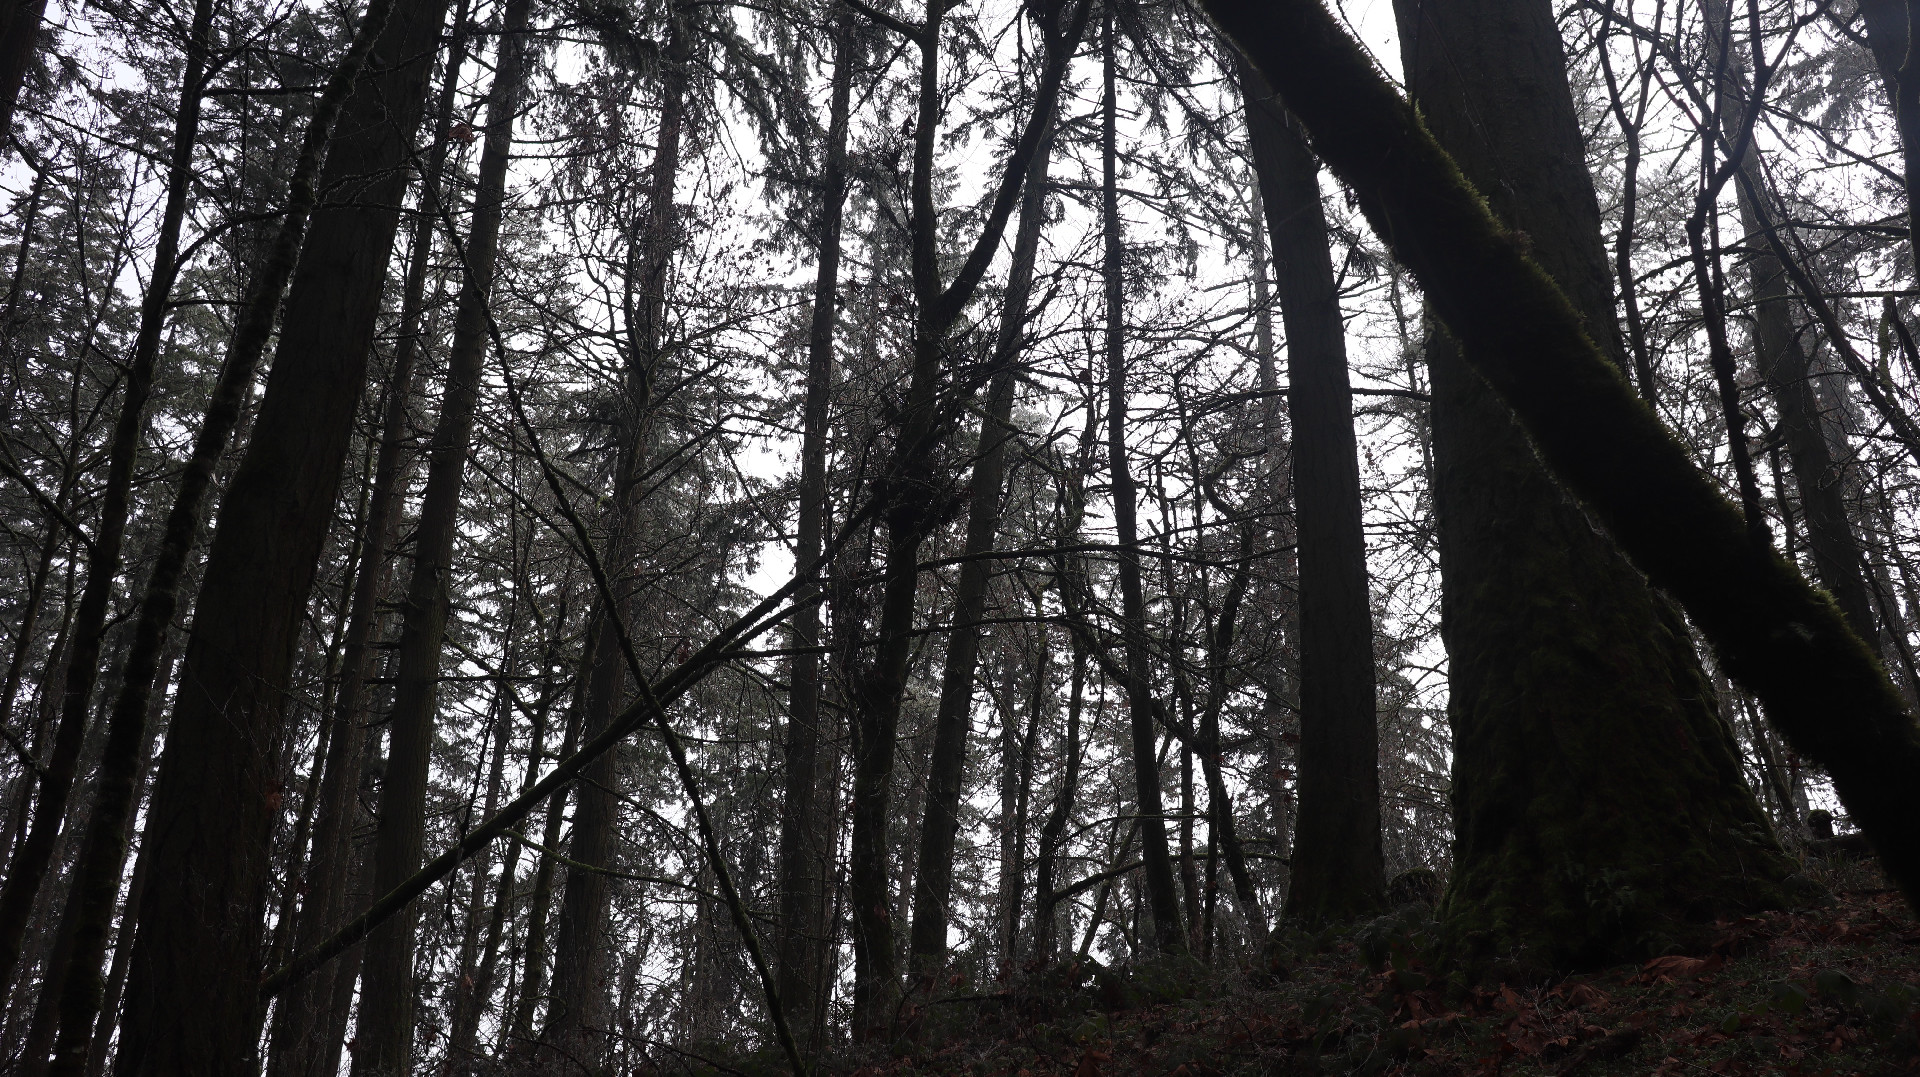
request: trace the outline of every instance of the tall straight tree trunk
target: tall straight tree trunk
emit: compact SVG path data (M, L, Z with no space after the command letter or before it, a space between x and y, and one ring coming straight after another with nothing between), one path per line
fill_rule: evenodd
M522 845L516 840L506 850L479 969L455 1013L449 1051L455 1073L466 1073L472 1070L479 1025L491 999L507 922L518 892L518 867ZM544 682L541 695L531 715L526 770L520 791L524 793L537 779L544 756L547 721L561 685L552 675L553 641L549 639L541 668ZM564 625L564 611L553 623Z
M779 919L776 953L781 1001L794 1027L807 1028L820 990L814 972L820 944L814 935L829 856L817 843L813 798L819 779L821 661L819 653L821 618L817 583L795 598L799 605L792 618L793 657L778 854ZM853 70L857 55L850 12L841 10L833 23L834 52L827 136L822 173L816 280L809 340L795 557L798 569L820 560L825 542L827 456L843 215L848 183L847 150Z
M82 904L63 994L52 1075L78 1077L84 1072L104 988L101 965L120 889L127 828L146 733L146 712L216 467L230 442L314 211L317 175L337 118L392 10L387 0L375 0L364 15L347 52L333 72L310 120L291 179L286 211L239 314L231 343L177 491L137 615L96 778L96 801L76 868L75 900ZM166 908L167 927L194 919L193 931L210 926L195 914L246 908L252 915L192 954L174 953L204 971L229 962L230 976L173 981L168 986L180 1006L192 985L193 1029L142 1026L157 986L144 980L138 952L164 929L157 920L149 930L144 916L135 942L134 981L120 1057L123 1072L154 1066L223 1074L249 1065L259 997L246 970L259 961L271 823L278 787L254 785L253 815L262 823L257 846L243 852L230 829L236 817L227 816L205 834L183 835L174 830L158 795L145 832L155 848L172 839L221 845L225 867L240 866L254 884L194 894L195 906ZM191 642L183 682L198 690ZM176 720L168 740L169 756L184 738ZM197 612L196 627L220 614L203 606ZM278 747L269 744L258 760L270 768ZM186 799L215 799L206 788L195 788Z
M507 1028L507 1036L518 1049L511 1055L516 1063L522 1061L533 1047L535 1009L545 997L548 962L548 929L551 912L556 849L561 838L566 802L563 788L548 801L543 825L541 849L528 899L528 912L523 945L523 965L519 990ZM578 744L581 722L581 707L571 707L558 758L564 759L571 755ZM590 635L587 644L589 650L595 642Z
M1442 912L1457 947L1523 969L1578 968L1666 951L1704 919L1778 899L1785 864L1742 774L1730 734L1677 614L1547 474L1506 407L1466 364L1449 335L1429 337L1436 509L1443 580L1443 632L1449 651L1454 760L1455 870ZM1597 207L1583 154L1558 33L1548 0L1403 0L1396 4L1409 83L1433 131L1502 218L1531 237L1532 254L1565 290L1603 354L1624 370Z
M485 1005L479 997L481 978L481 923L486 904L492 857L482 854L473 864L461 941L447 993L450 1033L441 1072L450 1074L471 1069L472 1031L477 1025L476 1007ZM506 757L512 732L514 712L509 682L517 657L510 643L495 688L491 756L480 819L490 818L498 808L504 788ZM519 596L514 595L515 610L508 614L506 640L513 640ZM503 900L511 895L512 877L510 872L504 878L500 895ZM474 806L470 797L466 809L468 826L472 823ZM518 843L508 843L516 851Z
M120 565L134 471L145 426L144 415L178 268L179 239L193 179L193 161L210 46L212 0L195 0L186 45L186 66L176 113L165 200L120 409L109 446L106 483L101 495L100 517L87 563L87 575L74 621L59 720L34 809L34 826L9 868L4 890L0 890L0 985L11 982L29 912L45 874L59 831L93 700L107 618ZM35 0L27 0L13 18L31 17L36 28L40 17ZM7 133L4 115L0 115L0 139Z
M1010 421L1040 239L1044 227L1051 144L1050 133L1035 156L1026 178L993 360L993 368L970 483L971 494L963 555L973 558L962 563L956 589L929 769L926 812L920 837L911 934L911 973L917 984L930 985L946 961L954 851L981 632L978 624L985 614L993 562L984 556L992 551L998 531L1007 460L1014 433Z
M1166 952L1186 949L1166 830L1153 723L1154 702L1146 643L1145 607L1137 532L1135 485L1129 469L1126 440L1128 395L1126 375L1123 243L1117 185L1117 131L1113 13L1110 4L1103 9L1102 192L1106 318L1107 461L1116 534L1116 565L1121 589L1123 632L1136 811L1142 843L1146 893L1157 947Z
M505 7L469 232L464 248L464 279L457 308L440 415L429 443L427 476L415 538L413 571L404 604L386 768L382 783L372 860L374 893L385 893L418 870L423 856L425 811L443 648L450 609L454 549L464 480L489 339L490 305L514 124L523 85L530 0L511 0ZM366 943L353 1070L355 1077L404 1077L412 1072L415 912L405 909L371 932Z
M1299 804L1286 907L1288 915L1309 924L1352 919L1385 903L1372 628L1360 484L1344 335L1316 164L1303 138L1259 74L1242 63L1240 74L1250 145L1272 239L1271 250L1287 342L1293 474L1300 580L1300 689Z
M1067 11L1064 4L1042 12L1045 66L1036 82L1033 107L998 184L985 224L951 280L943 281L934 169L941 114L939 54L943 0L929 0L926 16L914 37L921 54L911 193L911 269L916 309L910 373L893 449L882 480L888 498L880 513L888 534L875 656L852 693L851 724L854 770L849 868L849 895L854 954L853 1031L856 1040L882 1036L892 1023L899 985L890 886L888 829L899 714L913 648L921 545L937 523L937 508L945 490L932 464L947 433L937 406L948 336L984 278L1052 116L1062 77L1092 9L1088 0ZM952 407L964 406L966 394L956 394Z
M416 394L426 288L438 224L442 182L458 85L468 46L468 4L461 0L453 17L453 34L444 68L435 125L419 192L419 207L411 237L410 260L402 289L400 328L382 410L381 438L368 497L368 516L350 603L333 716L335 732L326 761L305 896L296 919L294 952L307 950L333 931L347 912L356 861L353 833L367 746L367 688L382 600L391 575L388 557L399 539L404 488L414 455L408 443L408 407ZM333 1024L325 1016L336 998L335 981L349 964L358 967L358 953L293 986L277 1000L267 1068L272 1077L319 1077L327 1053L322 1034Z
M1060 783L1041 829L1036 869L1036 894L1033 933L1035 959L1050 963L1056 959L1058 918L1057 875L1064 834L1077 802L1081 764L1081 714L1084 703L1086 668L1085 644L1079 633L1070 633L1069 686L1064 735L1061 750L1062 766ZM1062 602L1068 602L1084 583L1061 587ZM1078 532L1076 526L1065 532L1070 535Z
M661 88L661 112L643 230L632 256L640 279L637 309L629 311L625 413L620 424L607 564L622 573L631 572L650 419L664 346L667 280L677 242L677 216L673 201L681 166L681 145L689 119L690 69L694 59L690 7L678 2L668 4L668 37ZM610 859L617 816L618 748L595 759L575 786L575 811L557 929L551 999L541 1040L564 1058L595 1066L605 1055L609 997L608 926L611 893L609 877L601 870ZM633 616L632 580L625 576L613 579L615 606L596 598L593 615L599 622L584 677L584 736L594 738L613 721L629 688L629 673L614 620Z

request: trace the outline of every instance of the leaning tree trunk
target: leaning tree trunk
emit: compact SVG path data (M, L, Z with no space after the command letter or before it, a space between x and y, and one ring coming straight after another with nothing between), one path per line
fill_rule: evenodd
M820 742L821 620L818 585L814 583L798 596L790 628L794 645L777 865L779 910L776 950L781 1001L796 1027L808 1027L820 990L813 970L822 947L814 935L824 891L827 856L814 838L818 831L814 808ZM842 10L833 23L834 56L827 136L822 173L817 270L809 339L795 559L802 571L820 560L826 538L827 454L843 213L848 184L847 150L853 70L857 55L850 12Z
M447 0L394 0L391 16L373 44L368 77L355 82L318 181L330 198L316 212L289 289L275 358L248 447L226 490L195 606L196 615L145 830L154 864L140 910L120 1039L120 1073L221 1072L250 1064L272 823L276 813L283 699L306 604L333 515L407 178L406 164L445 14Z
M74 899L80 906L61 1000L59 1029L50 1073L58 1077L82 1077L91 1045L94 1022L104 995L102 963L117 901L141 752L147 738L147 710L216 467L231 439L314 210L317 174L337 117L388 18L391 4L377 0L366 12L348 50L328 82L306 131L279 229L236 320L234 334L163 529L161 543L139 606L119 689L109 713L105 742L96 777L96 800L75 870ZM195 1028L151 1056L139 1041L121 1043L122 1069L170 1065L197 1072L224 1073L249 1065L258 997L249 978L233 983L174 983L175 995L194 994ZM262 926L257 918L235 927L242 937L218 939L228 955L257 960ZM145 832L149 841L231 839L224 830L196 836L177 835L150 816ZM214 902L231 908L231 899L223 892ZM144 1003L149 997L136 991L129 1004ZM169 738L170 751L181 734L176 726ZM257 853L265 861L269 843L262 841ZM192 682L194 669L190 660L183 680ZM147 941L142 929L135 947Z
M969 484L971 492L963 554L970 558L960 566L928 772L926 807L920 837L911 932L911 975L917 985L930 986L946 961L954 849L981 631L994 564L989 558L999 528L1001 500L1013 432L1010 421L1017 379L1016 361L1022 351L1039 242L1044 225L1051 140L1036 154L1027 174L993 360L992 377L981 424L977 454Z
M1455 866L1443 913L1454 940L1472 954L1545 970L1587 966L1663 952L1712 916L1778 901L1787 866L1744 780L1732 740L1679 617L1549 476L1505 405L1468 366L1450 334L1435 331L1429 339L1436 511L1443 578L1443 630L1449 653L1454 756ZM1530 235L1534 257L1564 287L1590 336L1617 369L1625 369L1600 225L1551 5L1544 0L1404 0L1398 5L1408 82L1440 141L1487 193L1494 212Z
M387 755L372 856L374 892L384 894L417 871L423 857L426 802L443 648L452 598L453 559L460 504L492 320L489 307L505 199L505 183L524 74L530 0L510 0L505 9L469 233L463 249L464 279L458 303L440 415L429 443L427 476L414 542L413 570L404 603ZM353 1069L354 1077L403 1077L412 1072L415 914L406 909L372 932L366 942Z
M28 915L51 858L73 779L98 675L101 646L119 568L138 450L144 434L144 414L178 270L179 239L193 180L193 161L210 47L212 0L196 0L188 31L185 68L176 115L164 202L132 357L128 365L119 415L109 444L106 483L101 495L100 516L87 564L87 575L74 621L59 720L34 807L34 823L22 848L9 865L4 891L0 891L0 984L10 984ZM7 135L6 117L0 114L0 141ZM29 12L37 28L39 11ZM10 47L0 37L0 51ZM36 8L32 1L17 6Z
M1146 642L1145 607L1136 523L1136 493L1127 458L1127 391L1125 346L1123 248L1117 186L1116 105L1113 13L1110 6L1104 9L1102 136L1102 195L1106 321L1107 455L1116 538L1116 564L1122 596L1122 625L1135 789L1135 810L1142 842L1147 897L1157 948L1166 951L1183 951L1185 943L1164 818L1153 719L1154 707Z
M367 690L382 602L391 573L388 556L400 538L403 493L414 458L408 433L410 404L417 390L423 312L459 75L467 53L467 6L463 1L454 15L454 31L444 71L433 139L422 176L407 273L402 287L399 337L385 391L380 440L367 499L368 513L355 572L333 706L334 733L325 762L305 892L294 926L293 952L305 951L336 929L347 910L357 854L352 837L367 746ZM333 964L286 992L276 1003L267 1068L272 1077L317 1077L323 1070L336 981L355 960Z
M1312 925L1364 915L1385 903L1373 641L1360 483L1342 319L1315 163L1307 145L1261 77L1242 63L1240 75L1251 150L1272 237L1271 252L1287 341L1293 475L1300 581L1300 692L1299 799L1286 907L1288 915Z

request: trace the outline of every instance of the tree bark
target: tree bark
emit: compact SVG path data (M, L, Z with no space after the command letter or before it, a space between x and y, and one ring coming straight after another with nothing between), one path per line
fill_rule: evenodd
M404 603L386 767L382 782L372 860L374 892L383 894L416 872L423 857L425 809L443 648L451 603L454 547L463 485L489 340L489 299L494 278L514 123L524 78L530 0L510 0L506 7L487 111L486 129L464 258L464 278L457 309L441 411L429 443L427 476L415 537L413 571ZM368 935L353 1067L354 1077L401 1077L412 1072L415 915L405 910Z
M1154 739L1153 709L1136 520L1136 493L1127 458L1127 384L1125 343L1123 241L1118 204L1115 70L1113 14L1110 5L1103 12L1102 192L1106 326L1107 459L1116 536L1116 564L1122 598L1122 624L1135 794L1135 811L1142 841L1145 882L1157 948L1170 953L1186 949L1169 850Z
M969 488L971 492L963 555L973 558L962 563L956 589L929 767L926 811L921 831L913 903L910 970L917 984L929 985L946 962L954 848L981 633L979 623L986 613L988 584L995 564L983 555L991 553L997 536L1009 450L1014 435L1010 420L1040 238L1044 225L1051 150L1051 121L1026 177L994 355L992 371Z
M1286 907L1288 916L1313 925L1363 916L1385 904L1385 882L1381 830L1373 639L1360 480L1342 321L1315 161L1304 140L1258 73L1242 64L1240 73L1252 155L1262 192L1287 343L1293 474L1300 581L1300 725L1298 809Z
M336 732L329 746L305 895L295 925L294 952L304 951L334 931L349 907L351 866L361 858L352 843L367 746L367 686L381 614L378 607L392 577L389 556L399 539L403 513L402 497L415 456L408 437L409 407L416 394L426 285L431 264L456 94L468 47L467 2L457 4L433 133L421 182L406 277L402 287L400 329L382 411L381 437L368 496L368 517L351 599L332 716ZM275 1006L268 1068L273 1077L320 1077L326 1031L334 1022L324 1019L336 996L335 979L347 973L337 965L293 988Z
M914 34L920 53L919 97L915 131L911 206L912 276L916 307L911 369L894 448L882 478L887 544L879 626L873 662L852 694L853 780L849 888L855 966L852 1027L856 1040L882 1037L891 1025L899 986L890 894L889 812L899 714L912 650L921 545L937 523L936 512L945 491L932 467L948 429L936 405L948 335L972 298L990 264L1053 111L1067 62L1090 14L1090 1L1079 3L1063 27L1064 3L1050 6L1042 14L1047 42L1045 67L1037 81L1033 109L1000 178L984 227L952 279L943 283L934 192L934 161L941 111L939 64L942 0L929 0L927 15ZM951 404L957 409L971 395L963 392Z
M1865 22L1869 46L1881 74L1893 110L1900 139L1904 182L1908 205L1909 247L1920 245L1920 57L1915 57L1915 34L1920 31L1920 18L1915 18L1915 0L1860 0L1858 9Z
M4 890L0 892L0 984L11 983L29 910L43 880L59 831L93 700L107 615L119 571L134 470L145 427L144 413L178 268L179 240L191 186L205 73L210 49L211 0L195 0L186 45L186 65L176 112L165 199L120 409L109 446L107 478L101 497L100 516L87 562L87 575L74 621L59 720L35 805L33 827L9 868ZM37 29L40 0L19 3L14 20L31 17ZM7 133L6 116L0 112L0 139ZM11 47L0 35L0 52Z
M819 588L815 583L799 596L791 624L793 657L778 854L779 915L776 954L782 1003L796 1028L808 1027L820 989L813 971L821 945L815 933L829 855L815 840L814 793L819 780L821 657ZM824 544L827 501L827 454L844 203L848 186L847 150L853 70L857 55L850 12L840 11L833 24L834 52L827 137L822 168L816 280L809 340L795 557L797 568L819 561ZM810 1047L810 1038L802 1034L803 1046Z
M1573 303L1500 223L1404 100L1387 85L1323 7L1308 0L1253 6L1230 0L1208 0L1207 9L1277 89L1310 132L1317 153L1353 190L1362 211L1422 285L1437 314L1463 342L1463 356L1524 422L1540 455L1656 583L1678 596L1731 673L1759 695L1794 748L1827 765L1842 799L1910 900L1920 905L1920 808L1907 792L1904 776L1920 767L1920 732L1876 660L1828 599L1810 587L1773 551L1753 548L1738 513L1691 462L1587 333ZM1766 876L1750 875L1746 896L1761 901L1778 891ZM1582 839L1609 833L1610 821L1582 831ZM1771 876L1774 855L1757 864Z
M661 92L661 111L643 233L634 252L640 279L638 308L629 312L626 398L619 433L606 564L622 575L612 578L613 604L597 597L593 615L600 623L583 677L584 733L590 739L605 730L620 710L630 679L615 620L633 617L634 596L627 568L633 561L654 388L661 374L666 308L666 284L678 238L674 196L681 168L681 147L688 123L694 13L683 3L671 3ZM611 898L610 879L602 870L610 859L617 817L618 749L592 762L575 788L575 811L568 849L570 861L563 878L550 1003L540 1042L558 1050L557 1057L597 1066L607 1048L609 970L607 932Z
M9 141L13 134L13 120L20 93L37 50L47 0L8 0L0 5L0 144Z
M1584 967L1664 952L1715 915L1778 900L1785 864L1740 770L1731 735L1677 615L1543 469L1521 428L1444 331L1429 336L1436 499L1454 739L1455 871L1442 913L1464 951L1541 969ZM1410 86L1440 141L1485 189L1493 209L1531 238L1533 254L1568 294L1585 330L1616 369L1625 367L1595 200L1550 4L1467 0L1397 3Z
M164 527L162 541L137 615L120 688L108 717L106 740L96 780L96 803L76 869L75 899L82 905L62 994L60 1026L51 1073L57 1077L81 1077L104 992L101 964L119 893L130 814L147 727L146 712L215 469L230 441L317 201L315 180L335 122L392 10L387 0L374 0L309 121L278 232L241 308L231 344ZM175 1027L143 1043L140 1006L152 997L138 991L133 994L120 1055L123 1071L173 1064L206 1073L226 1073L249 1064L258 1002L250 978L238 972L259 957L261 907L253 916L190 957L201 969L231 959L237 982L195 981L193 1031ZM177 837L157 802L145 832L155 844ZM257 787L256 816L268 823L277 805L278 789ZM264 882L267 841L261 840L250 868ZM184 683L193 683L195 671L190 643ZM170 756L181 738L177 721L167 742ZM192 915L176 907L166 919L174 925ZM176 1006L189 994L186 982L175 982ZM264 901L264 885L236 891ZM229 892L223 891L213 905L231 909ZM144 916L136 948L149 940ZM202 606L197 622L219 615ZM262 761L273 761L278 751L268 750ZM223 826L216 831L223 840L232 836ZM136 952L133 975L143 972Z

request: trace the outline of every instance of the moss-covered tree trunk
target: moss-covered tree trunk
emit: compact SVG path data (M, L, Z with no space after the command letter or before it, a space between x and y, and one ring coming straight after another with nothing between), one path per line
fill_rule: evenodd
M1514 409L1542 458L1650 578L1680 601L1727 671L1764 702L1770 719L1795 750L1826 767L1842 801L1912 905L1920 908L1920 805L1912 793L1912 775L1920 770L1920 728L1872 653L1849 627L1830 597L1814 589L1774 549L1753 544L1741 516L1586 333L1573 302L1530 254L1532 241L1499 222L1460 168L1325 7L1314 0L1201 0L1206 11L1272 84L1306 127L1317 155L1346 184L1375 231L1419 282L1435 312L1462 341L1468 363ZM1755 889L1766 890L1771 857L1749 870Z
M1523 968L1555 969L1620 960L1659 951L1700 921L1772 900L1785 865L1743 778L1730 736L1678 615L1550 477L1507 407L1466 364L1449 334L1436 330L1429 339L1436 502L1454 746L1455 867L1443 914L1463 953ZM1603 354L1624 367L1597 207L1569 90L1562 47L1548 0L1400 0L1396 3L1407 82L1432 131L1504 221L1530 238L1533 256L1561 284Z

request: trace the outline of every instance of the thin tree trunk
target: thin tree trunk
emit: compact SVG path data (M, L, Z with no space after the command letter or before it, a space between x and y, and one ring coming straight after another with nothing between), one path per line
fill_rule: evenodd
M480 1021L490 1002L506 925L516 898L521 842L509 842L505 853L479 969L470 988L463 994L454 1018L449 1055L454 1073L470 1071ZM553 703L559 692L559 682L548 675L531 716L526 771L520 788L523 793L536 780L543 760L547 721ZM550 641L548 654L542 665L543 675L552 670ZM564 613L554 623L564 625Z
M930 0L917 35L920 68L911 193L912 275L916 307L911 369L894 451L885 469L887 546L879 625L873 662L852 694L853 783L849 883L855 965L852 1026L856 1040L882 1036L892 1023L899 985L891 909L888 829L899 714L913 646L921 545L936 524L936 506L943 487L928 471L947 432L936 407L948 335L983 280L1051 119L1067 63L1091 12L1090 0L1079 5L1064 26L1059 20L1066 12L1053 8L1047 16L1045 66L1037 83L1033 109L1005 167L984 227L951 280L943 283L934 192L934 161L941 116L939 57L942 1ZM957 408L970 394L948 402Z
M211 0L195 0L186 46L186 62L176 114L164 205L119 413L109 445L106 483L101 495L100 517L87 562L87 575L73 627L59 722L36 800L34 826L10 867L4 890L0 892L0 985L11 982L29 910L42 882L63 817L91 707L114 582L118 576L134 470L144 430L144 413L178 268L179 239L191 186L203 86L210 48ZM37 0L27 0L15 20L30 16L37 27L39 16ZM6 134L6 116L0 113L0 138Z
M545 997L547 958L547 932L551 908L556 849L560 840L566 805L564 788L548 801L543 825L541 851L528 901L528 917L523 946L523 968L520 989L506 1035L519 1049L531 1044L535 1011ZM564 759L573 754L578 740L581 721L581 707L575 706L569 715L558 758ZM590 633L586 646L591 649L595 642ZM515 1050L515 1058L524 1057L525 1051Z
M1157 947L1164 951L1184 951L1185 941L1169 850L1154 741L1153 709L1136 520L1136 493L1127 458L1127 393L1124 312L1123 241L1118 207L1114 35L1111 6L1104 8L1102 136L1102 192L1106 318L1107 450L1117 547L1115 560L1120 584L1136 812L1142 840L1147 896Z
M464 250L464 277L455 322L441 411L429 444L429 463L415 538L413 572L404 605L386 768L382 783L372 863L374 892L385 893L417 871L423 857L425 809L443 649L451 602L454 548L464 481L488 343L489 299L494 279L514 121L524 80L530 0L510 0L505 9L469 231ZM368 935L353 1070L355 1077L401 1077L412 1072L415 915L405 910Z
M955 596L928 775L927 807L920 837L911 934L911 973L917 985L929 985L946 961L954 851L967 737L971 721L981 622L985 614L993 562L982 555L992 552L999 527L1001 501L1013 433L1010 420L1017 379L1017 361L1022 352L1039 243L1046 220L1045 209L1051 148L1051 125L1026 177L976 457L969 485L971 492L962 563Z
M793 657L778 854L779 932L776 944L780 997L795 1028L806 1029L821 989L813 974L820 945L815 933L828 854L815 843L814 794L819 778L821 661L819 653L821 617L817 584L800 593L792 620ZM833 22L834 53L828 128L822 175L817 270L809 342L795 557L797 567L818 562L826 538L828 409L832 391L843 209L848 187L847 147L853 70L857 55L850 13L842 9ZM803 1035L803 1047L811 1048L811 1037Z
M1862 550L1846 512L1843 477L1827 439L1825 424L1813 384L1815 373L1793 321L1790 285L1780 261L1762 244L1746 258L1754 309L1755 361L1779 409L1780 426L1793 472L1816 578L1834 597L1841 610L1864 641L1877 639ZM1746 182L1735 185L1743 229L1751 235L1761 231L1755 200L1766 188L1757 151L1749 142L1738 165ZM1722 97L1745 106L1749 95L1740 49L1732 48ZM1726 0L1715 0L1713 17L1723 34L1730 23Z
M686 135L693 45L690 9L677 2L669 5L669 29L661 91L661 111L643 232L635 252L640 278L638 310L628 309L627 393L616 455L607 564L624 573L633 560L647 438L664 343L667 278L676 246L678 224L673 199L680 172L682 142ZM607 931L611 896L610 879L602 870L610 860L617 818L618 748L590 764L575 791L575 812L568 850L570 861L564 876L553 969L552 995L541 1037L561 1058L597 1067L607 1048L609 984ZM614 605L596 597L593 616L600 622L583 676L584 734L590 739L606 729L620 709L630 681L615 621L634 614L631 579L612 578Z
M1315 163L1307 145L1259 75L1242 64L1240 74L1251 148L1272 238L1271 251L1287 340L1293 473L1300 579L1300 692L1299 803L1286 907L1288 916L1314 925L1365 915L1385 903L1385 884L1381 832L1373 639L1360 484L1344 332Z
M1056 883L1063 834L1076 806L1081 765L1081 717L1086 679L1084 642L1078 633L1070 633L1069 691L1064 738L1061 747L1062 769L1060 784L1041 830L1036 871L1036 896L1033 933L1035 958L1050 963L1056 959L1057 906ZM1069 601L1074 588L1062 586L1062 601Z

